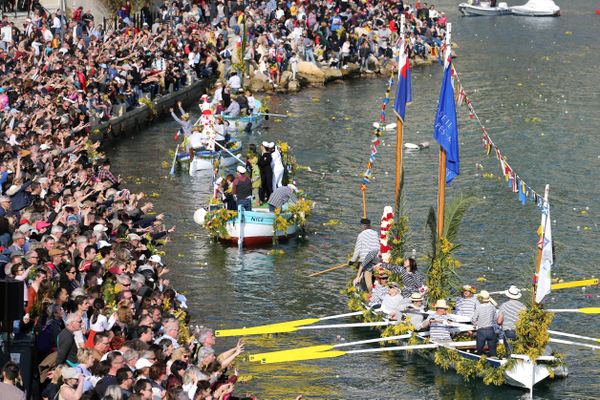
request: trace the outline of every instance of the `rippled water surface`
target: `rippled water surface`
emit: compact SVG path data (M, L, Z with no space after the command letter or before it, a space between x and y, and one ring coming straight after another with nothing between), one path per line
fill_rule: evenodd
M236 327L346 312L346 299L341 293L352 273L344 269L311 279L307 274L343 262L352 249L361 212L358 175L365 169L374 122L386 83L380 79L331 84L324 89L307 89L296 95L271 97L268 101L273 112L289 112L295 116L284 120L272 119L261 133L248 138L249 142L284 140L291 145L300 164L310 166L312 172L301 171L297 181L317 203L314 217L309 222L307 239L282 245L285 256L267 256L267 250L243 251L209 243L204 232L191 221L194 210L207 199L210 177L179 172L171 179L161 163L169 160L168 150L175 147L170 137L177 126L168 119L120 142L109 151L116 169L128 178L130 187L159 195L152 201L178 229L173 242L166 247L175 285L187 293L192 314L197 322L214 327ZM484 18L460 18L453 2L442 0L437 8L445 10L454 24L454 39L459 45L455 62L466 90L490 134L517 173L539 193L550 183L553 227L557 253L556 273L566 279L583 279L596 274L600 207L600 135L600 99L599 56L600 17L593 14L598 5L590 0L560 3L564 14L561 18L537 19L512 17ZM367 354L286 365L258 366L242 363L239 369L251 379L238 387L240 393L251 392L265 399L294 398L297 393L315 399L505 399L524 397L524 392L517 389L489 387L480 382L464 383L461 377L433 367L430 362L406 354ZM484 171L498 175L497 161L484 155L480 140L480 131L462 107L459 113L462 173L447 191L449 199L464 191L481 199L468 213L461 228L460 273L466 283L485 276L489 282L477 286L497 291L511 284L528 285L532 272L539 212L531 203L522 206L503 180L482 178ZM428 208L435 203L438 152L433 149L405 153L405 195L411 230L408 247L422 257L429 251L425 224ZM573 399L598 398L599 356L591 351L559 347L567 356L571 374L569 378L536 386L536 399ZM416 143L430 141L442 70L436 65L413 70L413 103L408 107L404 141ZM393 202L394 136L388 134L377 157L374 180L368 187L369 218L378 221L383 207ZM368 330L327 330L248 339L249 352L335 342L337 335L352 341L374 336ZM596 316L560 315L555 318L554 328L594 336L600 335L600 321ZM591 299L578 289L553 293L549 301L561 308L599 305L598 290L590 289ZM322 225L332 218L341 221L336 227ZM222 348L234 344L234 339L221 340Z

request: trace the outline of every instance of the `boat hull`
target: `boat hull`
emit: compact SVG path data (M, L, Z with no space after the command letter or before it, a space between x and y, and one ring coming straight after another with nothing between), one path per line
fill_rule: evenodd
M236 158L226 152L221 150L212 152L210 151L202 150L195 153L194 159L190 162L190 157L188 152L180 152L177 156L177 161L181 163L190 163L190 174L192 174L196 171L201 170L212 170L214 161L220 158L220 165L223 167L228 167L233 165L237 162ZM237 156L242 152L242 142L237 139L232 147L227 149L232 153Z
M560 7L551 0L529 0L526 4L517 6L510 7L510 11L515 15L521 16L540 17L555 17L560 16Z
M473 5L466 3L461 3L458 7L460 12L465 16L488 16L507 15L511 13L511 12L506 3L501 3L496 7L490 7L488 3L482 3L479 5Z
M253 115L236 118L233 118L225 116L225 120L227 120L230 124L233 127L239 131L251 131L259 128L262 124L264 120L263 116L256 114L251 114Z
M294 224L289 225L285 232L281 231L274 232L274 227L275 214L265 209L258 209L251 211L244 211L238 214L236 219L227 223L227 230L229 237L223 240L232 244L237 245L243 244L245 247L249 247L267 245L272 243L275 236L278 241L283 241L296 235L300 228Z

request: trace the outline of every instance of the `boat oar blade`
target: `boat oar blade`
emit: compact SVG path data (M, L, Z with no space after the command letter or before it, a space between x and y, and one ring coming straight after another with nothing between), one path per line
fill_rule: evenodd
M279 323L258 326L245 328L231 329L219 330L215 331L215 336L219 337L240 336L257 335L277 333L283 333L292 332L298 329L298 327L313 324L321 320L318 318L307 318L309 319L298 320Z
M600 307L588 307L586 308L581 308L580 307L579 312L586 314L600 314Z
M593 279L581 280L577 281L565 282L553 284L552 283L551 288L552 290L556 290L570 288L585 286L599 285L599 281L598 277Z
M293 349L284 350L271 352L259 353L248 356L251 362L262 362L267 359L275 357L283 357L288 356L290 357L296 354L309 353L319 352L326 351L333 349L335 347L332 345L314 345L316 346L311 346Z
M346 354L349 352L337 350L331 350L333 351L311 352L297 352L272 356L268 356L260 360L261 364L270 364L287 362L311 360L329 358L333 358L341 356Z

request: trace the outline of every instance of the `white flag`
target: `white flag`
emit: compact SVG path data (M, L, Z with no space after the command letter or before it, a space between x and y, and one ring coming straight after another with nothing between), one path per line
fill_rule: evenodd
M542 250L540 268L537 280L536 298L535 299L536 303L540 303L546 295L548 295L551 291L551 272L553 263L552 238L551 229L550 208L549 203L545 199L542 211L541 226L543 233L541 247L542 245Z

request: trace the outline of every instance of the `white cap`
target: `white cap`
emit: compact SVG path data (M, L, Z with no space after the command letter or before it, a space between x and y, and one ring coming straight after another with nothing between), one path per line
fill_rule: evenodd
M299 191L298 190L298 188L293 184L288 184L287 186L295 192Z
M107 227L101 224L96 224L93 229L94 232L105 232L109 229Z
M163 264L160 256L158 255L152 255L149 259L150 262L155 262L162 266Z
M269 142L268 145L269 148L273 148L275 147L275 143L273 142Z
M137 360L135 364L135 369L138 370L145 368L150 367L153 365L151 361L145 358L141 358Z
M108 242L103 240L99 240L101 241L98 241L98 249L101 249L105 247L110 247L113 245Z
M269 147L269 142L263 141L262 143L262 147L263 145L266 149L267 148Z
M245 174L246 172L246 168L240 165L241 166L238 166L236 170L238 170L236 171L242 174Z

